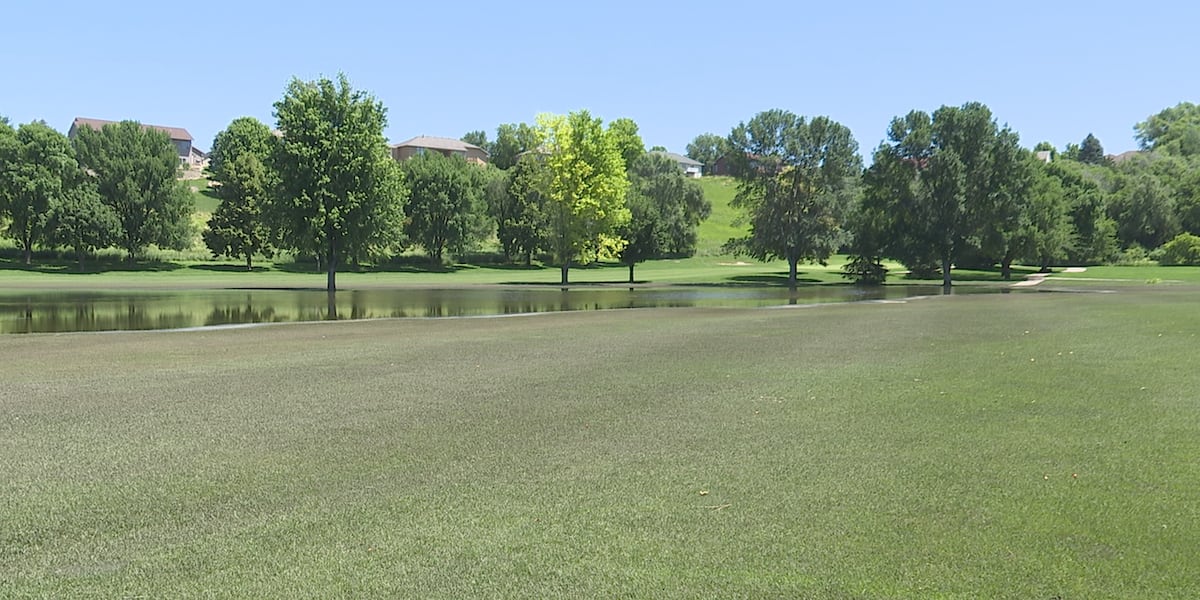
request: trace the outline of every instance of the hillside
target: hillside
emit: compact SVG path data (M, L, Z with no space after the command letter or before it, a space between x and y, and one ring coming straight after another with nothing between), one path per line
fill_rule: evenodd
M703 187L705 196L712 205L712 212L709 218L698 227L697 255L701 256L722 254L721 247L729 238L743 236L748 230L747 226L734 224L741 212L729 206L736 192L736 184L731 177L702 177L696 181Z

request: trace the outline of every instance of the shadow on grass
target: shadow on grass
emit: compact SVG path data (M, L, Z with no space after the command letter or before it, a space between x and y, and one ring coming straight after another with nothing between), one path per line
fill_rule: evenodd
M270 271L274 269L262 266L254 266L249 271L244 264L193 264L186 267L189 269L214 272L247 273L260 273Z
M174 271L184 267L180 264L164 261L147 261L129 262L122 259L94 259L85 261L81 270L77 261L60 259L40 259L29 265L24 264L22 260L0 257L0 271L23 271L35 273L73 275L81 275L96 274L107 272L165 272Z
M983 269L953 269L951 274L952 282L982 282L1011 283L1021 281L1028 275L1040 273L1037 267L1013 266L1010 279L1004 279L999 268ZM907 282L927 283L932 282L940 285L942 280L940 274L928 275L917 277L909 273L895 278Z

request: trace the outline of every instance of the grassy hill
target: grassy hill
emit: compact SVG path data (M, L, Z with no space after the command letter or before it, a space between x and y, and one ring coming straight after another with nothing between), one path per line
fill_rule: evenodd
M698 231L697 256L722 255L721 247L729 238L745 235L748 231L747 225L734 225L741 212L731 207L730 204L736 192L736 183L731 177L704 177L697 180L703 189L705 196L712 205L712 212L709 218L700 225Z

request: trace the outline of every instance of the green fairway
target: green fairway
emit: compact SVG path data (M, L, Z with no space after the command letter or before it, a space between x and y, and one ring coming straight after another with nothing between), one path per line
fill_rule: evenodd
M160 333L2 336L0 412L0 589L6 597L382 597L1185 598L1200 588L1200 415L1196 403L1200 372L1190 367L1200 331L1193 287L1149 286L1108 293L1046 293L941 297L904 303L831 305L812 308L623 310L490 319L393 320Z

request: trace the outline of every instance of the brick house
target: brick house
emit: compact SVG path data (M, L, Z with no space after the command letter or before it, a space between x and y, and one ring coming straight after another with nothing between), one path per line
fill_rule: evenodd
M481 147L455 139L426 136L418 136L391 146L391 154L394 160L402 162L427 151L433 151L448 156L459 156L470 162L482 165L488 162L488 153Z

